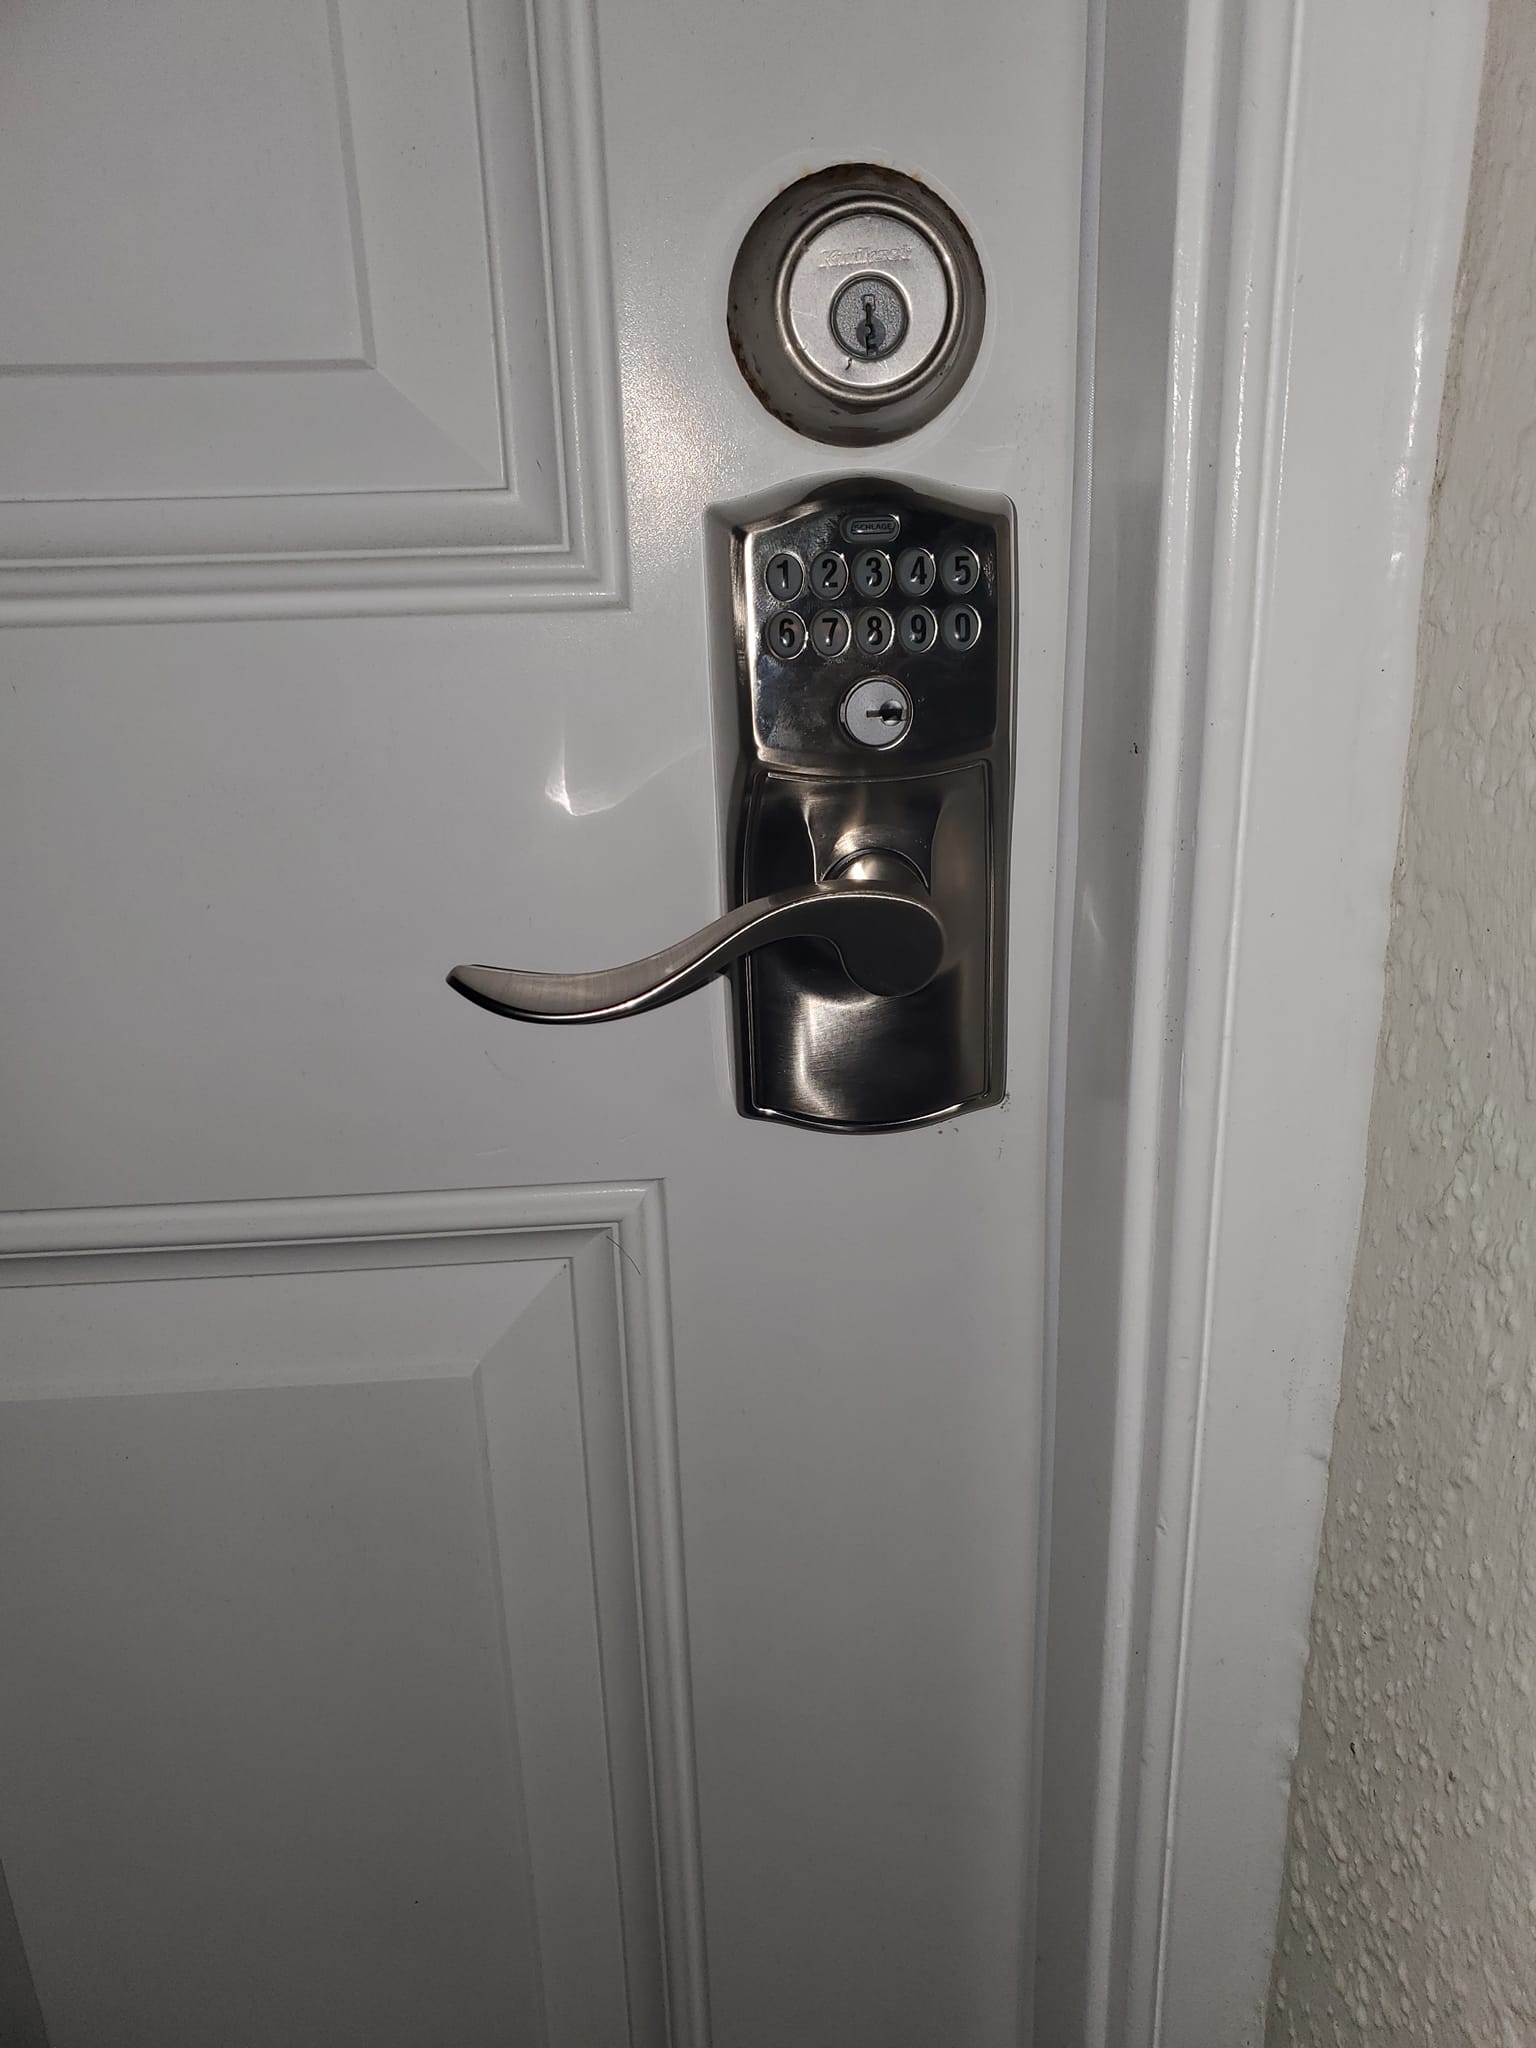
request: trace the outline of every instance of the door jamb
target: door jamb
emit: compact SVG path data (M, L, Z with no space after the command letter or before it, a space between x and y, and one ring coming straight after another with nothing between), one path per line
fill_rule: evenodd
M1085 195L1083 364L1053 1062L1052 1224L1035 2038L1090 2048L1225 2048L1261 2040L1343 1326L1358 1228L1438 419L1477 108L1486 0L1361 0L1347 10L1281 0L1094 0Z

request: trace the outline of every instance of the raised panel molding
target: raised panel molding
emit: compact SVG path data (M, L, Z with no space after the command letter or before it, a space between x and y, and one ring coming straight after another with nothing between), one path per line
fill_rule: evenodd
M149 1555L123 1567L131 1585L162 1555L176 1577L175 1529L131 1494L132 1463L154 1458L205 1517L183 1519L184 1534L220 1539L220 1470L234 1479L236 1538L271 1486L282 1530L315 1499L313 1473L335 1456L338 1504L351 1486L367 1515L319 1552L322 1580L363 1541L382 1572L433 1501L479 1458L507 1691L522 1765L521 1823L533 1903L504 1930L511 1972L536 1928L534 1970L547 2048L623 2039L633 2048L708 2048L708 2023L664 1223L660 1185L645 1183L0 1215L0 1410L41 1419L42 1463L21 1439L31 1479L11 1492L7 1514L22 1538L10 1571L25 1600L80 1579L120 1657L194 1658L208 1573L156 1595L142 1652L90 1531L120 1525ZM461 1511L402 1613L435 1611L445 1586L464 1614L451 1637L470 1661L450 1677L458 1698L478 1655L475 1602L466 1588ZM58 1461L101 1497L127 1472L128 1505L93 1525L85 1498L40 1552L25 1537L54 1527ZM229 1598L247 1581L266 1607L294 1566L237 1542ZM61 1873L48 1828L11 1814L30 1847L32 1892ZM295 1608L291 1626L313 1662L330 1626L323 1591ZM251 1457L229 1450L230 1413L205 1397L245 1402ZM158 1396L177 1404L166 1427L133 1416ZM421 1502L378 1493L391 1473L407 1475ZM0 1933L0 1983L25 1973ZM27 1941L28 1885L16 1889L21 1941ZM270 1831L257 1824L253 1854L272 1854Z
M221 69L220 24L189 0L156 0L159 37L127 30L107 49L97 10L67 6L0 26L0 106L25 105L28 75L51 103L77 85L83 130L64 160L79 167L55 221L44 201L0 207L0 262L60 277L61 302L0 323L0 623L543 609L622 602L626 583L621 442L592 0L316 0L287 59L282 36L234 8ZM304 163L268 198L256 176L242 208L240 170L259 160L269 110ZM18 189L49 145L46 128L0 122L0 172ZM114 176L141 179L140 287L122 253L132 209L108 201ZM126 146L139 99L161 112L153 159ZM244 56L252 106L243 109L232 76ZM189 74L179 97L163 74L184 63ZM317 197L307 215L292 198L306 181ZM206 207L197 191L199 162L209 165ZM196 35L174 35L183 3ZM161 304L141 304L159 274ZM56 360L31 360L52 336Z

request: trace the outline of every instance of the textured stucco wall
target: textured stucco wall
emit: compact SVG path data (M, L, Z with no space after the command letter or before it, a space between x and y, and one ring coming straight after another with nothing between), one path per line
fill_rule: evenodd
M1419 679L1362 1221L1312 1636L1268 2036L1269 2048L1532 2048L1536 2041L1536 1208L1536 0L1495 0L1426 588Z

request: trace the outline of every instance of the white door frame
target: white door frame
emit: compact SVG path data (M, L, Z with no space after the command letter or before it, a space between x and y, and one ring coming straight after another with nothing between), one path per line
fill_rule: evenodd
M1041 2048L1233 2048L1261 2041L1318 1538L1363 1180L1388 912L1413 690L1422 561L1485 31L1485 0L1096 0L1085 186L1083 392L1063 822L1054 1104L1052 1482L1047 1492L1036 2038Z

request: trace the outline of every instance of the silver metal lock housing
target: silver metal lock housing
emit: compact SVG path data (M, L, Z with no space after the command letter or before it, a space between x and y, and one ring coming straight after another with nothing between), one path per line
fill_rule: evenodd
M899 438L927 422L952 399L974 363L984 323L985 289L975 245L953 211L917 180L879 166L842 164L801 179L775 197L757 218L742 244L732 275L727 321L733 350L747 381L765 407L808 437L843 445L867 445Z

